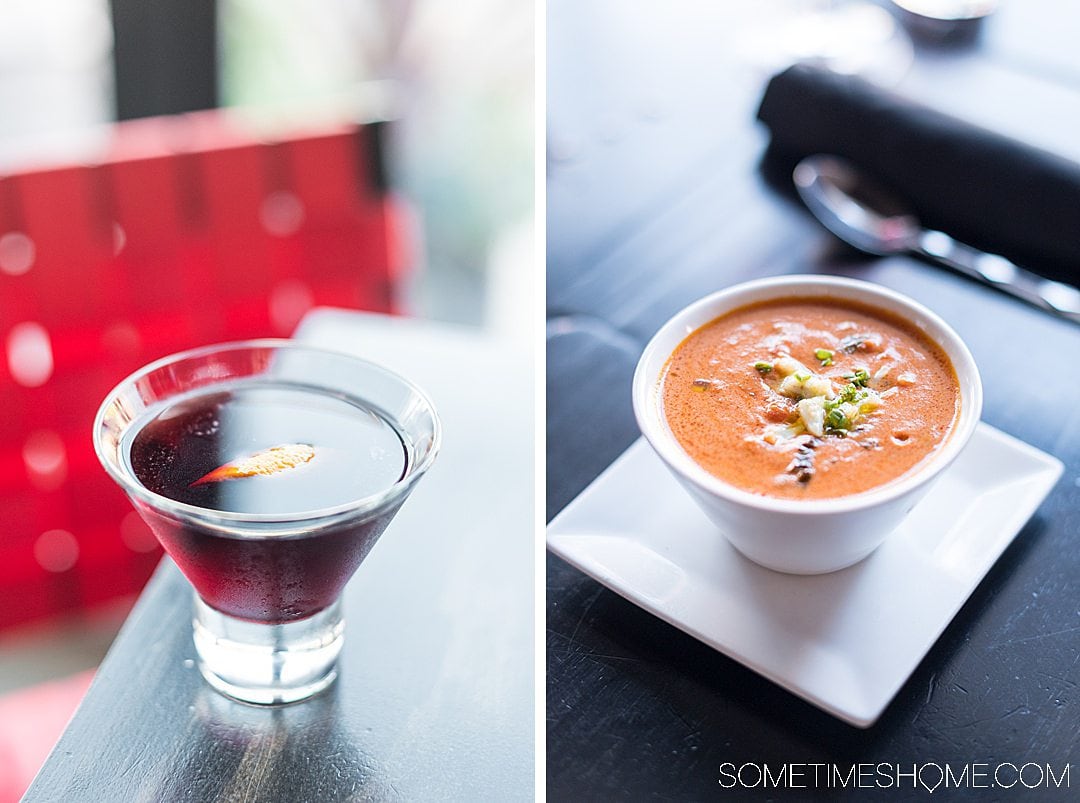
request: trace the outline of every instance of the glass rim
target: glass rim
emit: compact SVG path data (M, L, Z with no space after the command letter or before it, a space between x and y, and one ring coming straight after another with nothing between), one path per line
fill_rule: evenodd
M158 511L198 520L199 525L222 529L221 535L234 538L265 538L265 533L249 533L228 529L228 525L334 523L381 509L403 497L430 467L441 447L442 424L435 407L426 393L414 383L382 365L346 352L300 342L285 338L261 338L238 341L230 341L187 349L156 359L125 377L107 393L94 418L92 438L96 456L110 477L127 493ZM382 491L337 505L291 513L245 513L215 510L172 499L147 488L125 467L123 461L115 461L106 454L102 435L106 410L117 401L123 391L164 367L213 354L258 349L315 353L345 360L381 374L401 385L421 400L432 420L431 444L423 458L391 485ZM274 533L275 538L305 536L307 532L287 533Z

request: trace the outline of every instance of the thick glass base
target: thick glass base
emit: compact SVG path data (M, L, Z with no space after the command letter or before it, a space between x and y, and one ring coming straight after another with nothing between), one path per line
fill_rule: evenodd
M195 594L194 641L199 658L200 671L209 684L218 691L241 702L263 705L279 705L303 700L327 688L336 679L336 661L343 645L344 629L340 600L311 617L283 624L263 624L232 618L210 607Z

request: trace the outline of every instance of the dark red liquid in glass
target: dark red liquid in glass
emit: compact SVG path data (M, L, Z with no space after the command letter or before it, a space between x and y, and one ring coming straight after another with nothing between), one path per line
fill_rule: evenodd
M165 497L212 511L287 517L341 505L385 491L407 471L407 450L400 434L385 418L357 402L298 387L253 383L183 399L159 411L134 431L127 448L133 473L146 488ZM398 505L305 532L312 524L300 522L282 534L280 525L224 521L218 529L180 512L174 513L136 502L137 509L206 603L223 613L253 621L276 623L306 618L331 604L396 513ZM305 444L315 452L308 462L271 474L198 482L215 469L269 448L289 444Z

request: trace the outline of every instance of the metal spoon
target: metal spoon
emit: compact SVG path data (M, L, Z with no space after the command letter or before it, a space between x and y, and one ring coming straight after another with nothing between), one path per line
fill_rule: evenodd
M834 234L857 249L873 255L915 253L1080 324L1080 291L1069 285L1041 277L1017 266L1003 257L983 252L958 242L945 233L922 228L917 219L894 198L861 175L850 162L835 156L816 155L805 158L796 166L793 176L797 190L808 208L821 223Z

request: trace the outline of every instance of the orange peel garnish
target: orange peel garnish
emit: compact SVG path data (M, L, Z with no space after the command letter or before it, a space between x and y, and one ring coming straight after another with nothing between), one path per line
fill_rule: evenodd
M310 444L289 444L268 448L225 464L203 476L188 486L193 487L207 483L257 476L270 476L309 462L315 457L315 449Z

